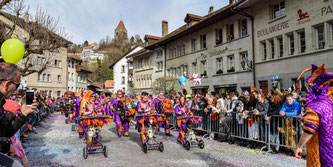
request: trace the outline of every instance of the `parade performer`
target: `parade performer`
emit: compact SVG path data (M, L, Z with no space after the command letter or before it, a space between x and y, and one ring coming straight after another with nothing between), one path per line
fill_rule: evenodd
M107 108L107 104L106 97L104 96L99 96L99 97L95 102L94 107L94 111L93 116L110 116L109 114L109 110ZM104 125L108 123L112 123L112 119L106 119L102 118L104 119L94 119L93 122L94 126L99 128L101 130ZM97 99L97 96L96 97Z
M73 112L73 116L74 118L72 119L80 117L80 105L84 95L83 91L81 91L77 93L77 95L73 101L73 102L75 105L75 111ZM82 138L84 135L84 131L79 124L79 121L75 121L75 122L78 126L78 130L79 138Z
M71 96L72 98L72 92L70 91L66 91L64 94L64 98L63 102L64 102L63 104L62 111L65 115L66 118L69 118L69 106L72 102Z
M71 92L70 99L70 103L71 111L69 119L70 121L74 121L76 117L75 115L77 112L76 113L76 108L77 102L76 104L77 99L76 94L75 92Z
M66 101L68 101L68 95L66 94L68 94L67 90L61 98L62 103L61 108L61 113L63 116L64 114L66 118L67 117L66 114Z
M175 108L175 114L177 117L184 116L193 116L193 114L190 110L187 104L184 96L182 96L179 98L180 102ZM177 123L179 134L177 141L180 142L183 146L186 142L186 136L187 130L186 126L187 120L185 119L179 119L178 121L177 119Z
M86 95L88 91L84 90L79 92L76 100L76 111L75 116L78 117L82 116L84 111L82 110L81 110L84 106L87 100L90 100L86 98L85 99L85 95ZM84 135L84 129L82 129L79 123L79 121L77 121L76 123L78 126L78 130L79 136L81 139Z
M126 96L126 101L128 112L127 111L127 116L126 118L129 123L130 123L135 114L137 108L136 107L137 104L135 103L136 101L135 99L129 96L127 98Z
M162 121L164 125L165 133L168 136L173 136L170 133L170 117L171 117L173 112L172 103L169 99L165 97L163 91L160 91L159 93L154 100L154 106L157 110L159 107L158 107L160 100L163 103L164 107L164 113L166 117L165 116L165 120L159 120ZM158 131L160 126L160 124L157 128Z
M138 115L139 114L154 114L155 112L153 105L153 102L151 98L149 97L147 92L142 92L141 97L138 97L137 108ZM146 139L146 135L145 122L149 121L149 119L153 119L155 118L143 117L138 117L137 120L137 124L139 127L139 131L142 143L143 144L145 144ZM153 121L156 122L156 120Z
M105 111L103 109L103 104L100 104L97 100L96 95L93 91L89 91L85 94L84 98L86 101L84 102L86 103L81 105L82 116L101 116L106 115ZM80 125L83 130L87 132L92 129L99 128L95 132L94 136L98 141L99 133L104 125L112 122L112 118L97 118L95 119L84 119L80 121ZM86 132L86 134L86 143L89 145L93 144L94 145L98 144L93 142L92 141L91 135L90 138Z
M128 137L129 126L130 118L127 117L134 115L128 108L126 104L129 100L124 96L124 92L123 92L120 90L118 90L116 94L116 97L113 99L112 104L114 112L113 111L114 118L114 122L115 122L117 127L118 137L121 137L122 133L125 137ZM124 130L124 134L123 132Z
M295 153L298 158L302 158L302 148L306 143L307 149L307 166L332 166L333 162L333 95L333 73L327 73L325 68L325 64L321 65L323 66L318 67L314 65L310 68L302 72L299 78L306 72L311 70L311 74L306 80L310 88L309 93L304 101L306 104L304 120L304 132L301 137L297 146Z
M95 104L96 100L96 94L94 92L90 91L89 91L85 94L84 98L85 103L81 105L80 113L81 112L83 112L79 115L86 116L90 116L97 115L98 111L98 106ZM88 120L83 120L82 122L81 120L80 126L84 131L88 131L88 127L93 123ZM91 143L91 141L87 140L87 144Z

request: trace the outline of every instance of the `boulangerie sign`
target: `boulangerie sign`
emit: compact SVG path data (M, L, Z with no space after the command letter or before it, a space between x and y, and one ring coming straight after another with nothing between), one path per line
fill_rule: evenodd
M264 29L257 31L257 36L258 38L264 36L268 35L272 33L280 31L284 29L289 28L289 20L288 20L277 24Z

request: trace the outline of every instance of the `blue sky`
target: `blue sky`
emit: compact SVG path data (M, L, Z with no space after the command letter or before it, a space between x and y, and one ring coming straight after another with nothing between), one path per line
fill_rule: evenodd
M99 42L99 40L107 35L113 37L115 28L120 20L122 19L128 32L129 37L139 34L142 38L146 34L161 36L161 21L166 19L169 23L169 32L170 32L183 25L186 13L191 13L199 15L206 15L208 12L209 6L214 6L214 10L219 9L228 4L229 0L26 0L26 4L30 7L29 13L34 14L38 6L45 10L55 18L59 17L61 26L63 26L73 42L79 44L86 40L90 43L95 42Z

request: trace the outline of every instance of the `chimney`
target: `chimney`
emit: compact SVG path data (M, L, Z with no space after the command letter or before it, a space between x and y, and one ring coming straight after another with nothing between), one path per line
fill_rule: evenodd
M162 20L162 37L166 36L168 33L168 21Z
M211 6L209 8L208 14L210 14L214 12L214 8L215 7Z
M25 12L24 21L28 23L29 21L29 15L30 14L26 13Z

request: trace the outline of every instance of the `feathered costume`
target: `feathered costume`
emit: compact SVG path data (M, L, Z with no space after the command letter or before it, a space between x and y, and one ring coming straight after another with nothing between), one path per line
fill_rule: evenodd
M316 65L312 65L312 67L302 72L302 73L298 79L307 71L311 70L311 74L306 80L310 88L310 90L305 100L304 100L306 108L305 107L304 128L304 133L313 134L313 135L307 143L307 166L333 166L333 94L333 73L327 73L325 68L325 64L321 65L323 66L317 67Z

